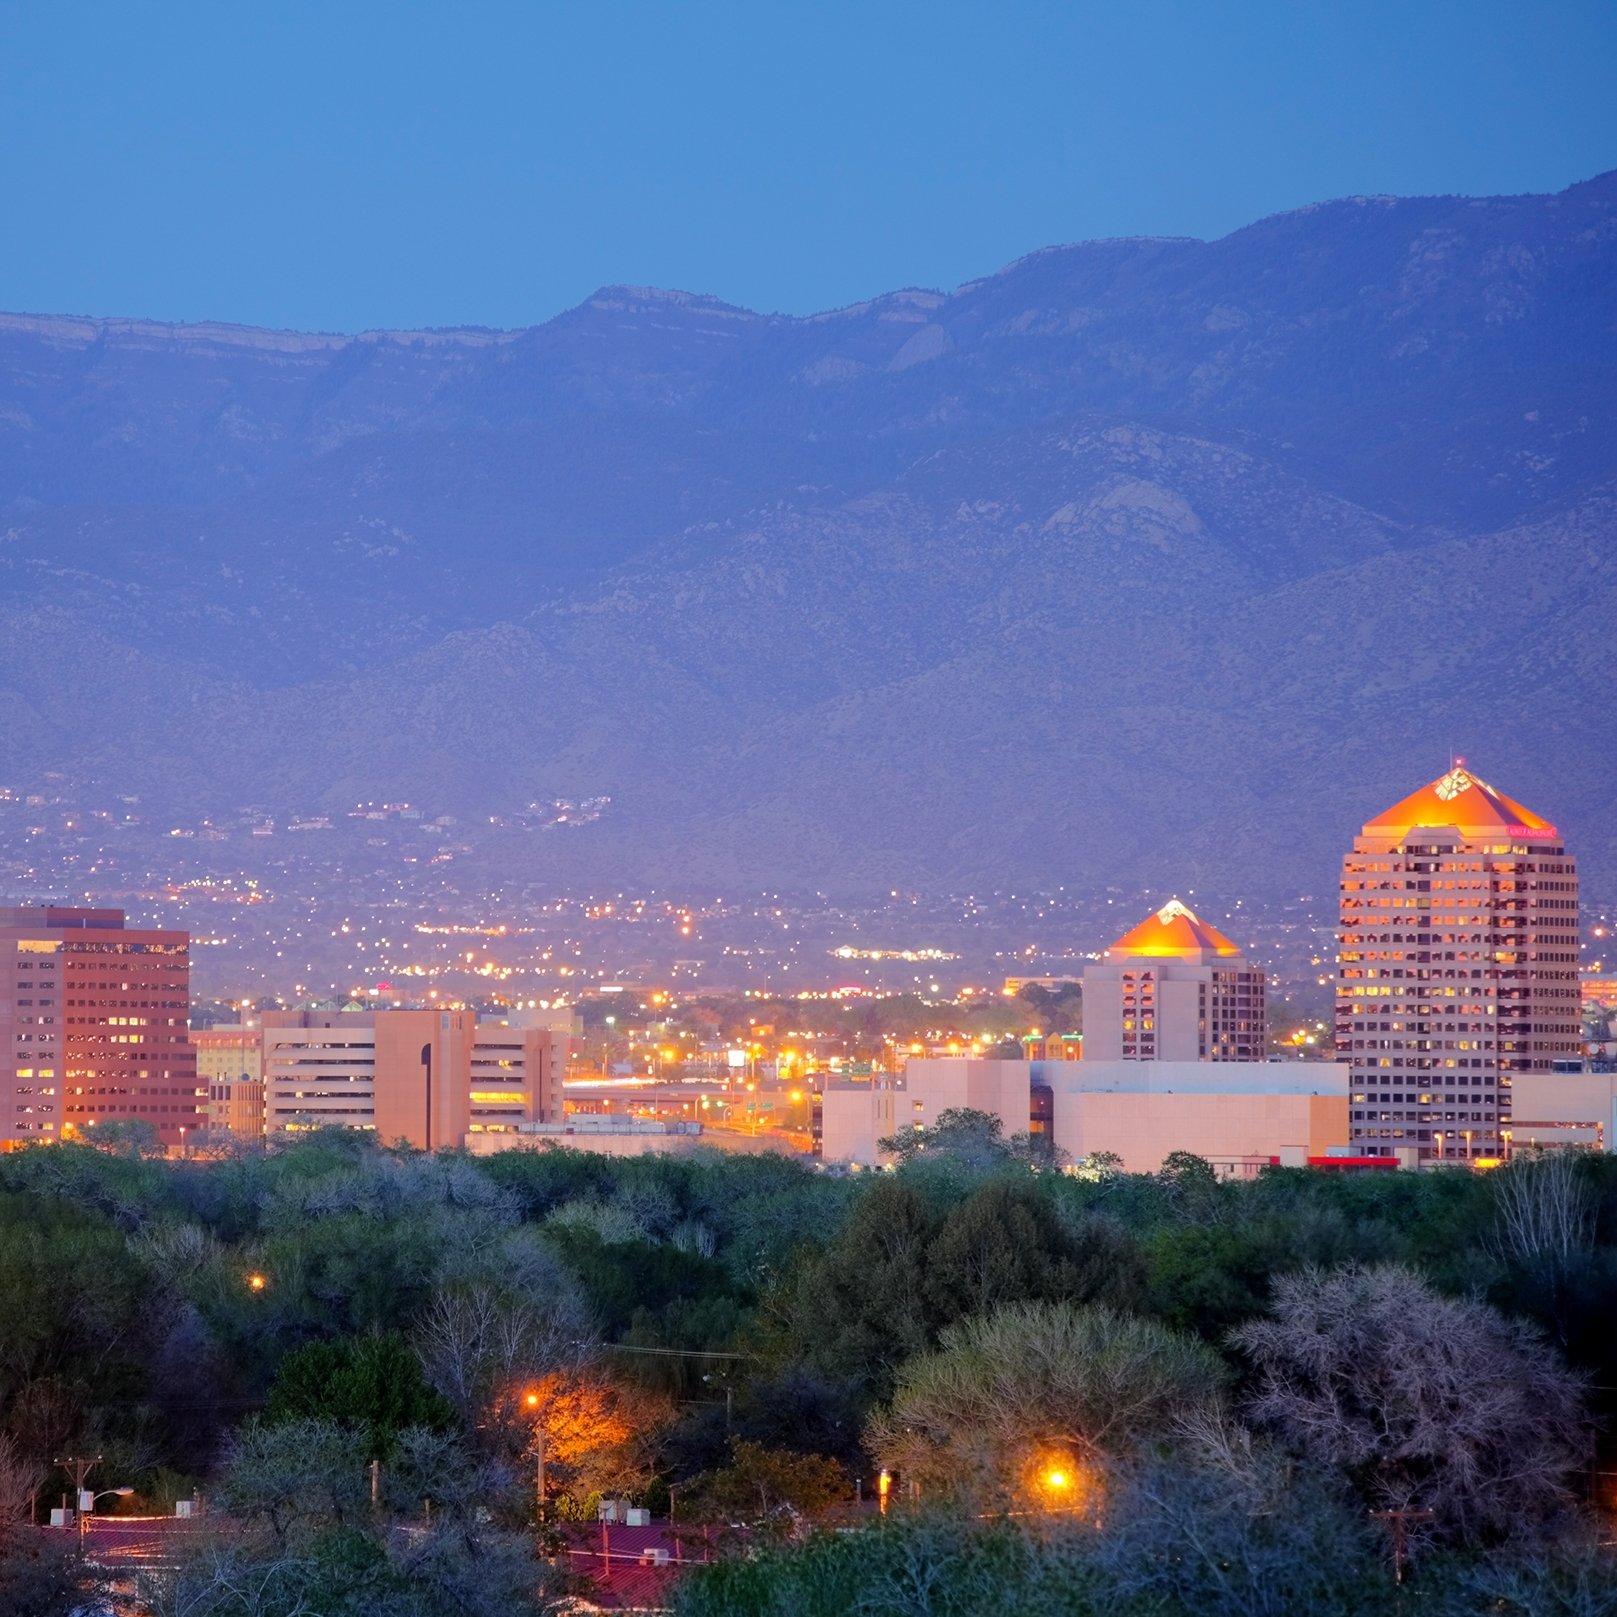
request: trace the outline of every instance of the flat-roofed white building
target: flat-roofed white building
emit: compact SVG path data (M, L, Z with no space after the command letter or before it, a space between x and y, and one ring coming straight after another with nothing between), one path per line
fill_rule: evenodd
M1039 1071L1032 1080L1051 1087L1054 1144L1076 1161L1101 1152L1116 1154L1127 1172L1155 1172L1169 1155L1180 1150L1208 1159L1221 1172L1237 1172L1237 1164L1280 1157L1300 1148L1305 1157L1321 1158L1348 1143L1349 1065L1344 1062L1312 1061L1126 1061L1094 1062L1086 1060L1075 1063L1033 1063Z
M822 1098L822 1159L871 1166L886 1161L876 1142L910 1123L931 1129L945 1110L968 1107L997 1117L1005 1135L1048 1132L1056 1148L1077 1162L1096 1153L1113 1153L1129 1172L1154 1172L1176 1150L1203 1156L1224 1174L1250 1171L1251 1163L1288 1157L1321 1158L1348 1144L1349 1064L1342 1062L1048 1061L944 1059L912 1060L896 1083L829 1085Z
M1575 1147L1608 1152L1617 1151L1617 1072L1601 1071L1569 1062L1561 1069L1549 1073L1520 1075L1514 1080L1512 1094L1513 1116L1505 1135L1508 1154L1535 1148Z

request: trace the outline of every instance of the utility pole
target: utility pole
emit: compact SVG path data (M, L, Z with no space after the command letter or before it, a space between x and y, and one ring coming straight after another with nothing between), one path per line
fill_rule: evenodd
M74 1482L73 1504L76 1518L80 1523L80 1533L83 1537L83 1517L82 1502L86 1480L90 1471L101 1462L102 1456L98 1455L91 1457L60 1457L53 1463L72 1474Z
M725 1394L726 1420L726 1437L730 1435L733 1424L733 1387L728 1378L728 1370L716 1373L704 1374L702 1380L710 1385L716 1380L720 1380Z
M1390 1523L1392 1531L1396 1582L1402 1584L1406 1559L1406 1523L1413 1521L1431 1520L1435 1513L1430 1509L1392 1509L1370 1513L1372 1519Z

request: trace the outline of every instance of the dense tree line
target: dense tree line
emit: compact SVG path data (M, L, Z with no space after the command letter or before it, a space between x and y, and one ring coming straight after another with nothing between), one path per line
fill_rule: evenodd
M69 1488L59 1456L100 1454L94 1486L136 1489L118 1508L148 1514L198 1494L233 1534L200 1541L194 1565L146 1580L139 1597L152 1614L522 1612L564 1601L570 1586L542 1552L607 1494L779 1546L686 1579L678 1599L692 1613L1050 1609L1125 1611L1391 1610L1420 1590L1429 1610L1612 1610L1617 1591L1588 1535L1600 1518L1617 1389L1617 1170L1604 1157L1552 1157L1494 1172L1345 1176L1281 1170L1226 1184L1194 1157L1141 1177L1100 1158L1059 1171L981 1117L963 1113L909 1148L896 1173L836 1176L787 1158L710 1153L620 1160L555 1149L476 1159L385 1150L357 1135L317 1132L289 1149L180 1161L70 1144L0 1156L0 1605L49 1617L83 1601L68 1551L20 1526ZM805 1525L875 1487L881 1469L894 1479L887 1518L820 1538ZM1407 1553L1404 1586L1388 1570L1395 1536Z

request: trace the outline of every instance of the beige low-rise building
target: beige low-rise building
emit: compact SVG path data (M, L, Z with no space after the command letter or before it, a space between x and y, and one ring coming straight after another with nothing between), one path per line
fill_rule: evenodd
M895 1133L899 1126L898 1107L909 1099L903 1081L884 1078L867 1081L828 1081L821 1095L818 1149L822 1162L855 1166L874 1166L891 1160L879 1150L879 1141Z
M1538 1147L1551 1148L1571 1146L1607 1152L1617 1150L1617 1072L1584 1069L1520 1075L1513 1081L1511 1101L1512 1120L1505 1139L1510 1153Z
M616 1157L690 1153L696 1150L716 1150L734 1154L794 1154L775 1133L750 1135L727 1129L708 1130L699 1122L649 1119L570 1112L564 1120L527 1123L507 1132L468 1135L466 1147L471 1155L488 1156L511 1150L567 1149Z
M1329 1062L1084 1062L1043 1073L1053 1088L1053 1139L1075 1163L1100 1152L1114 1154L1128 1172L1155 1172L1174 1152L1187 1152L1208 1160L1221 1175L1240 1175L1258 1161L1322 1158L1348 1145L1348 1064ZM1074 1082L1061 1083L1069 1071Z
M249 1142L262 1142L265 1130L265 1101L262 1029L255 1021L241 1024L224 1024L190 1030L190 1040L196 1051L198 1087L206 1090L208 1132Z
M889 1161L878 1142L908 1124L933 1129L943 1111L968 1108L996 1117L1005 1136L1048 1133L1057 1149L1075 1162L1100 1153L1117 1156L1126 1172L1153 1172L1175 1151L1204 1157L1223 1175L1243 1175L1260 1163L1325 1157L1346 1148L1348 1140L1348 1065L1335 1062L1246 1062L1036 1061L948 1058L911 1061L897 1083L830 1085L822 1098L821 1154L824 1161L873 1166Z
M372 1131L385 1143L403 1142L421 1149L468 1146L483 1136L509 1134L525 1123L559 1120L563 1112L562 1087L572 1029L572 1013L515 1011L498 1020L480 1020L474 1011L376 1010L265 1012L262 1031L267 1133L296 1132L327 1125Z

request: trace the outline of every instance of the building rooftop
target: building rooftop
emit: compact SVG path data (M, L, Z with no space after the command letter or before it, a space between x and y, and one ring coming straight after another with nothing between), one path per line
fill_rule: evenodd
M1159 910L1114 942L1106 954L1113 959L1142 956L1198 959L1206 952L1222 957L1238 957L1242 951L1216 928L1201 920L1186 906L1174 898Z
M50 904L0 907L0 926L12 928L117 930L125 928L125 913L122 909L76 907Z
M1403 839L1413 829L1453 827L1468 839L1488 835L1552 837L1557 834L1555 826L1465 769L1461 760L1448 772L1370 820L1363 827L1364 836Z

